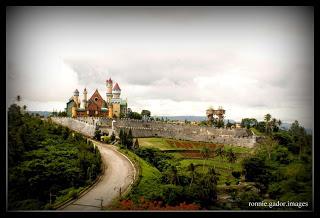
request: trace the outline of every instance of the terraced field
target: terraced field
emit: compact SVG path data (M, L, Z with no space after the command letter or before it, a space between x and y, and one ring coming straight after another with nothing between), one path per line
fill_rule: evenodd
M171 153L178 161L181 172L186 171L188 167L192 162L196 167L196 171L206 171L210 167L214 167L219 175L220 179L218 182L218 185L224 185L226 181L230 181L232 185L236 183L236 179L231 175L232 171L242 171L241 162L245 157L250 155L253 151L252 149L244 147L233 146L229 145L221 145L210 143L198 142L175 140L171 139L157 138L139 138L140 147L144 147L157 148L167 153ZM230 163L226 157L215 156L214 149L220 146L227 150L231 149L236 155L236 160L234 163ZM210 158L204 160L200 151L204 146L209 147L210 151Z

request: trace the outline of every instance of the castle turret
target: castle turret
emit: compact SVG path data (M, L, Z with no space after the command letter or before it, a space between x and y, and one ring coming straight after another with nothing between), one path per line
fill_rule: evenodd
M110 77L107 81L106 79L106 85L107 89L106 96L107 100L107 104L109 104L111 102L112 96L112 90L113 82Z
M85 87L83 94L84 95L83 104L83 108L86 109L87 109L87 91Z
M109 105L108 108L108 116L109 118L113 118L113 109L112 105Z
M73 118L77 117L77 107L78 109L80 105L79 98L79 91L76 89L74 92L73 99L74 103L73 104L71 113Z
M118 84L119 83L116 83L112 90L112 94L114 99L119 99L120 98L121 90Z
M73 95L74 99L75 104L76 102L76 107L79 108L80 107L79 92L77 89L74 91L74 97Z

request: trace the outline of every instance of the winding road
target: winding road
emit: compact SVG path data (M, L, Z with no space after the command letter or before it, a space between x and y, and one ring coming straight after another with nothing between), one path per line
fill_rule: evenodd
M132 184L135 179L136 173L135 169L132 163L128 158L118 151L116 147L112 145L106 144L101 143L96 141L92 141L98 148L101 154L105 169L104 173L99 181L85 194L76 200L70 203L59 209L59 210L78 211L97 210L101 210L101 202L103 207L109 205L112 201L114 199L120 195L120 188L122 193Z

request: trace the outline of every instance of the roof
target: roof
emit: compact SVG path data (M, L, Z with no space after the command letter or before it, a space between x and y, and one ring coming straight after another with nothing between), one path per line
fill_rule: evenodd
M119 87L118 83L116 83L113 88L113 90L117 91L121 91L120 87Z
M110 77L109 79L105 81L108 83L112 83L113 82Z

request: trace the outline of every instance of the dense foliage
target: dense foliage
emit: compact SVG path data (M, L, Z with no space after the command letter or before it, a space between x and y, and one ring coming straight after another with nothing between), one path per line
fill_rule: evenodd
M243 170L246 181L254 182L258 190L259 197L263 199L267 196L273 200L297 202L308 202L308 208L302 208L305 209L310 209L312 201L312 136L307 134L304 128L300 126L296 120L288 131L280 130L271 134L270 136L266 136L256 149L255 155L243 161ZM280 209L290 209L287 207L277 208ZM297 209L297 207L292 207L293 209Z
M199 150L202 158L195 164L186 165L182 168L180 159L171 153L165 152L153 147L144 147L136 148L129 146L124 146L144 161L139 161L142 166L143 176L139 185L135 186L131 192L118 206L123 209L153 209L178 208L182 204L192 206L197 205L199 209L273 209L312 209L312 136L306 133L305 129L299 125L297 121L293 123L288 131L279 129L281 121L273 119L268 115L265 122L256 122L253 118L244 120L245 126L253 130L261 137L256 147L245 153L236 153L237 147L226 149L218 147L212 151L205 147ZM227 160L231 167L223 168L230 174L231 178L221 174L221 170L215 171L215 167L206 164L214 159ZM255 207L249 206L248 202L291 202L294 206L272 207ZM307 207L298 207L294 205L298 202L308 202ZM239 167L235 168L233 164L239 161ZM262 133L258 130L263 123ZM140 203L142 196L144 201ZM220 165L215 161L216 166Z
M134 153L153 167L157 168L156 178L155 174L149 175L155 178L149 182L154 182L158 185L151 185L148 194L144 191L137 189L133 190L127 198L133 201L123 201L119 208L127 207L132 208L138 208L145 207L145 201L143 204L138 200L142 197L148 202L157 202L157 205L147 203L151 209L176 209L191 208L196 209L208 207L216 203L217 197L217 174L213 168L209 168L208 172L204 173L200 173L196 172L192 164L188 171L181 171L178 163L172 155L161 152L159 149L141 147L143 148L136 148L132 150ZM149 184L144 184L144 187L149 187Z
M52 194L52 202L62 200L65 196L76 197L78 190L92 182L101 170L101 160L99 150L95 148L92 142L88 140L78 133L72 132L67 128L52 123L30 115L26 113L22 114L20 107L14 104L10 106L8 113L8 186L9 209L17 210L22 209L49 209L50 193Z

